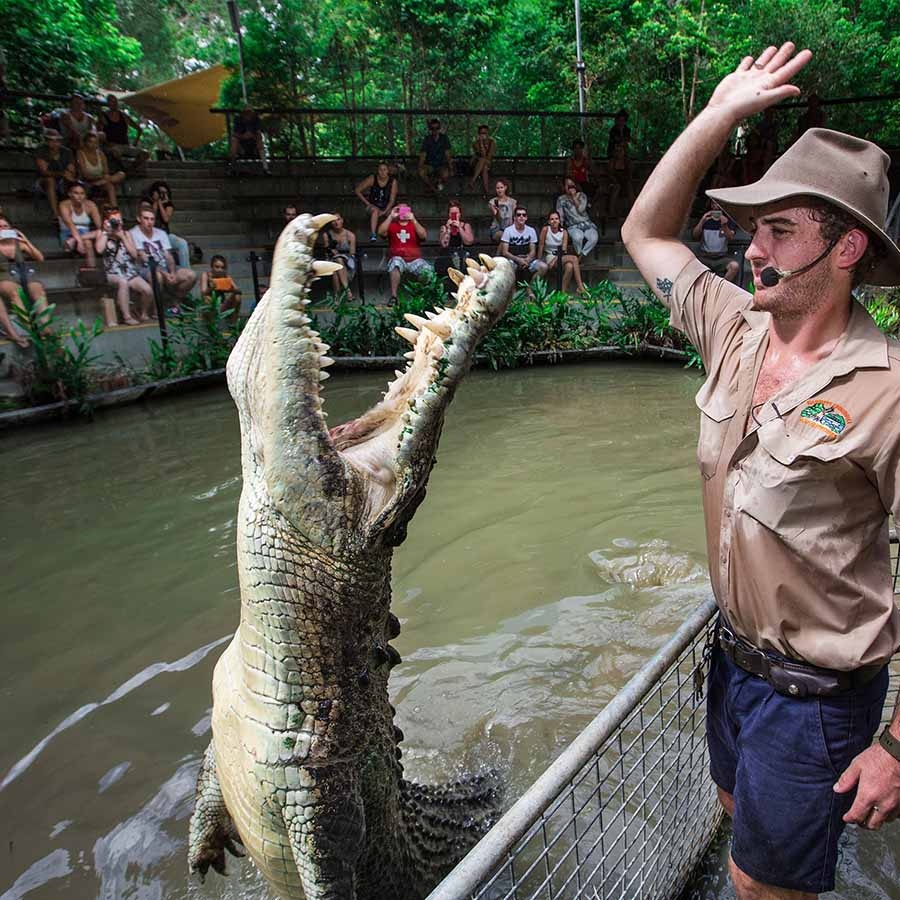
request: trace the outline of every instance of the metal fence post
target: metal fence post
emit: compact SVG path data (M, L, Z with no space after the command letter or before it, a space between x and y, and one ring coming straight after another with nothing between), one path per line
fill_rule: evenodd
M558 291L562 291L562 280L563 258L562 246L556 248L555 252L557 260L556 269L556 280L557 284L556 286Z
M364 254L358 249L355 255L357 265L356 268L356 278L360 303L365 305L364 270L363 262Z
M158 325L160 332L163 351L168 350L168 335L164 304L159 287L157 275L158 267L157 262L153 256L148 255L148 264L152 290L158 318Z
M254 294L254 302L253 306L254 310L261 298L260 293L259 276L257 264L261 259L255 251L251 251L247 258L251 265L251 272Z

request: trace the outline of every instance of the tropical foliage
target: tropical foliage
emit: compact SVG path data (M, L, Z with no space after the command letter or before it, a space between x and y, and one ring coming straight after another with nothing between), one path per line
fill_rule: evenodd
M456 0L278 0L241 0L246 69L251 102L262 107L306 105L354 110L367 106L570 110L577 106L572 0ZM630 108L637 153L659 152L700 108L719 78L745 53L788 38L810 47L816 55L799 80L804 90L828 98L893 92L900 78L900 0L582 0L582 25L589 111ZM223 61L237 70L237 47L223 0L3 0L5 28L0 33L0 44L7 52L9 86L38 91L140 87ZM897 147L900 142L900 102L827 107L827 122ZM398 141L411 141L421 130L418 120L369 120L364 128L326 118L316 126L316 137L334 144L339 133L342 152L360 151L363 136L370 131L399 130ZM500 136L500 152L520 152L537 139L537 124L487 117ZM572 128L547 126L544 143L559 152L570 145ZM785 109L778 117L785 142L793 133L796 110ZM233 105L241 101L237 75L226 85L223 100ZM603 155L605 124L592 134L595 152ZM312 140L312 126L306 122L299 137Z

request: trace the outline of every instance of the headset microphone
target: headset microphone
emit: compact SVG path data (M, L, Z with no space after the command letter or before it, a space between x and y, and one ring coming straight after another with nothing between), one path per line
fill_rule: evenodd
M771 266L764 268L760 273L760 281L764 287L770 288L775 286L784 278L804 273L816 265L829 255L838 242L835 238L822 253L811 262L800 268L793 270L780 270Z

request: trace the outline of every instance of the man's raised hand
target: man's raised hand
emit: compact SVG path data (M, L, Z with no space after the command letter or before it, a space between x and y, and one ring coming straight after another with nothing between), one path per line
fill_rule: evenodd
M812 58L812 52L805 49L795 54L795 44L786 41L780 48L769 46L755 59L750 56L745 57L734 72L725 77L716 88L708 104L708 109L725 112L737 122L791 97L800 96L800 89L789 82Z

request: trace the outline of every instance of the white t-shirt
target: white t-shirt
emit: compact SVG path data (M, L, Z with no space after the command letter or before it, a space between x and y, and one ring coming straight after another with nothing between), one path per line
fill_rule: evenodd
M510 225L503 232L501 242L508 244L509 252L516 256L528 256L531 244L537 244L537 236L535 230L529 225L525 225L522 231L518 231L514 225Z
M159 266L168 270L168 265L166 254L172 250L168 234L159 228L154 228L151 237L147 237L137 225L130 229L129 233L133 240L138 251L142 251L154 258Z

